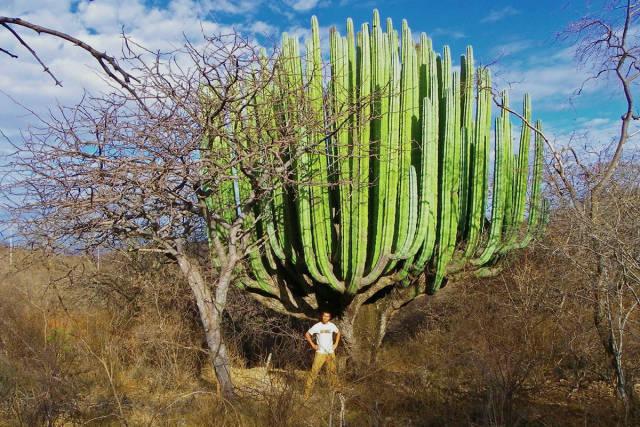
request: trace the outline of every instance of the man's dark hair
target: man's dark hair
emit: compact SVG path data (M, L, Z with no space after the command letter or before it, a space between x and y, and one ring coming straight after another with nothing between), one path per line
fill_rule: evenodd
M321 311L320 313L320 317L321 317L325 314L329 314L330 317L333 318L333 314L329 311Z

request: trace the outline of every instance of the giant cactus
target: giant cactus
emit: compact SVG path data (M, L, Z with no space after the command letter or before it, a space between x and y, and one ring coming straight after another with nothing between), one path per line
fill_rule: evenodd
M448 277L458 274L486 274L507 251L526 245L542 223L542 198L540 194L542 140L536 134L534 156L530 155L531 128L522 121L516 155L512 141L511 114L503 108L495 120L494 160L491 166L492 93L489 69L475 67L471 46L461 58L459 71L453 68L449 47L445 46L441 55L434 52L430 39L423 33L416 44L407 23L403 20L400 38L389 19L384 32L376 10L371 25L364 23L356 36L351 20L347 21L346 37L334 29L330 33L329 70L323 68L318 21L312 17L312 31L303 57L299 52L298 40L284 33L276 78L291 90L277 97L277 89L265 90L265 98L254 106L289 132L299 132L299 142L307 148L295 162L295 184L275 183L272 196L253 213L258 222L255 241L264 243L251 254L250 270L240 283L271 307L302 316L321 306L343 314L345 321L352 321L360 306L385 295L394 300L385 315L421 293L437 291ZM525 95L522 117L531 124L530 99ZM270 135L256 135L257 143L269 144ZM501 94L502 105L510 105L506 91Z

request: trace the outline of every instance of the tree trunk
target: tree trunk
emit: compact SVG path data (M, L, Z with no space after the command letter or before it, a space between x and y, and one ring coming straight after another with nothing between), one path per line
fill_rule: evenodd
M613 381L618 398L623 402L626 411L628 411L630 406L630 396L633 397L633 389L629 390L629 388L623 364L620 342L618 342L611 318L612 314L608 299L606 259L601 255L598 260L597 279L593 289L594 301L594 324L613 371Z
M595 323L597 331L613 372L613 383L615 387L617 396L623 403L627 410L629 407L630 394L626 379L626 375L623 364L622 355L618 348L618 344L613 330L608 327L607 323L604 319L602 308L597 307L595 311ZM596 306L600 306L604 303L601 301L596 301Z
M619 350L614 332L610 327L607 321L605 308L603 307L606 303L598 293L596 293L594 316L594 321L597 332L606 354L613 372L613 381L618 397L623 403L626 409L629 405L629 396L627 392L627 384L621 355Z
M389 319L389 304L382 302L370 302L362 305L356 308L354 307L346 311L342 318L338 321L340 330L345 342L345 347L352 363L357 370L368 367L376 362L378 351L384 338Z
M207 344L210 351L214 370L222 395L226 398L234 398L234 388L231 376L229 359L222 335L222 316L226 300L220 301L213 296L210 288L205 281L195 260L182 253L177 253L176 257L181 270L187 279L196 301L201 321L204 328ZM223 275L217 282L216 295L222 286L225 297L230 281Z
M345 346L352 362L356 368L366 368L377 361L378 353L387 331L388 324L392 317L403 307L417 296L424 293L426 285L424 276L413 282L409 287L399 287L394 282L382 283L378 286L373 286L366 292L355 297L344 312L339 321L341 332L346 342Z
M452 287L449 283L436 294L427 296L426 292L427 277L423 275L414 280L409 286L402 287L392 283L390 288L384 285L377 287L373 286L370 291L355 297L338 321L338 325L345 340L345 347L356 369L367 368L372 364L376 363L379 350L387 331L387 327L392 317L410 302L420 298L428 298L424 303L429 304L436 303L449 293Z

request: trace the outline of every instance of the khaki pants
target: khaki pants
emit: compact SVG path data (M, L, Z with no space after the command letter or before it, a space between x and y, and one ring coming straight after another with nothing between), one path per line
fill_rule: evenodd
M319 372L325 363L326 361L330 386L333 390L338 385L335 360L335 354L324 354L316 352L311 369L307 376L304 392L305 399L308 398L313 388L314 383L317 377Z

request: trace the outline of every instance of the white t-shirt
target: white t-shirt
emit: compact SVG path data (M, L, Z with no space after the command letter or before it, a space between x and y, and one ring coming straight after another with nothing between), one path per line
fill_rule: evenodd
M318 322L309 329L308 332L311 336L316 335L316 343L318 346L317 352L323 354L329 354L333 353L333 333L338 333L339 331L336 325L332 322L328 322L325 324L321 322Z

